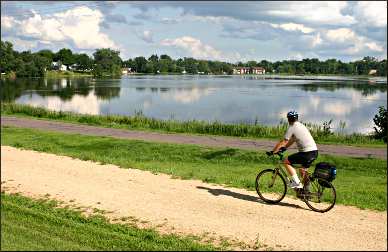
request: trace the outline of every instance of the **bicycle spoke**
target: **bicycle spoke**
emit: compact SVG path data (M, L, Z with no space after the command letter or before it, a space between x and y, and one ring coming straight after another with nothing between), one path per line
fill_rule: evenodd
M304 199L306 203L312 210L320 212L324 212L328 211L334 206L336 199L336 193L335 189L332 184L322 179L316 179L312 181L311 181L309 186L310 190L306 195Z
M284 198L286 191L286 184L283 177L274 170L270 169L262 171L257 177L256 180L256 190L261 199L269 203L275 203L279 202Z

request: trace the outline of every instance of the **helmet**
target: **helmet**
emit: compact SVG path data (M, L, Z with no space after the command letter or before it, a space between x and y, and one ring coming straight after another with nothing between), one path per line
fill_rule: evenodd
M287 118L290 119L298 119L298 113L294 110L291 111L287 113Z

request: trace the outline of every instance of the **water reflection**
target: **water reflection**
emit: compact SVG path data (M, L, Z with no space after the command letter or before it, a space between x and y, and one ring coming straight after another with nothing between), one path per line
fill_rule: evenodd
M321 83L311 83L300 86L303 91L313 92L317 92L320 90L322 90L334 92L340 89L352 89L360 91L361 95L366 97L377 93L378 92L387 92L387 85L382 84L378 83L366 83L348 82L338 83L340 82L330 83L325 82Z
M118 79L69 78L47 79L31 79L1 80L1 100L9 102L13 101L58 110L64 110L92 114L113 114L132 115L141 109L146 116L164 119L174 118L180 120L189 120L193 119L211 121L217 120L229 123L243 122L252 123L257 122L272 125L279 123L290 109L297 109L302 115L302 120L319 124L330 119L334 120L333 127L338 128L339 121L346 122L346 132L365 132L373 130L373 117L377 111L377 106L386 105L387 84L354 80L332 81L293 79L291 80L259 77L223 76L133 76Z

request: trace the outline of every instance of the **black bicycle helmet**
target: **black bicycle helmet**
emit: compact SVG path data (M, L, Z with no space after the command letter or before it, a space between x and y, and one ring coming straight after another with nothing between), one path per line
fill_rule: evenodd
M290 119L294 119L292 120L298 119L298 113L294 110L291 111L287 113L287 118Z

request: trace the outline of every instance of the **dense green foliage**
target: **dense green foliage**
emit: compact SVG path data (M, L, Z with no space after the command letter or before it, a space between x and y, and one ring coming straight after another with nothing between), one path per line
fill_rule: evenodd
M315 58L311 59L295 60L288 60L278 61L273 63L265 60L259 62L253 61L249 61L245 63L239 62L235 64L217 61L205 60L199 60L192 58L186 58L174 60L167 55L161 55L159 59L158 55L153 55L147 59L143 57L137 57L134 59L129 59L123 62L123 67L129 67L139 73L181 73L185 71L190 74L195 74L199 73L208 74L233 74L233 67L264 67L267 73L296 74L328 74L351 75L368 75L370 70L377 70L377 75L382 76L387 76L387 71L386 60L379 61L375 58L371 57L365 57L361 60L347 63L334 59L329 59L325 61L321 61Z
M40 107L35 107L23 104L7 103L1 103L1 113L4 115L14 115L31 116L37 118L41 118L71 122L108 127L129 129L152 130L179 133L190 133L212 135L232 136L256 138L267 138L278 139L283 136L289 124L284 121L276 126L270 126L255 124L224 124L217 121L213 122L199 121L195 120L189 121L165 120L145 117L140 111L134 116L106 115L94 115L78 114L70 112L53 111ZM322 126L309 123L306 124L317 143L323 143L344 144L349 145L353 144L358 145L376 145L383 146L383 141L376 139L372 136L364 135L355 133L348 135L330 132L330 122L323 122Z
M266 60L254 61L231 63L208 60L201 60L185 57L174 60L169 56L164 54L159 57L158 55L152 55L147 59L142 56L132 59L122 60L119 55L119 51L115 51L108 48L102 49L97 49L94 55L94 60L85 54L78 54L74 53L69 49L63 48L55 53L45 49L33 54L29 51L20 53L13 50L10 42L5 42L1 41L1 56L0 65L1 71L5 73L16 72L16 76L43 76L46 68L50 69L52 61L57 61L67 66L71 66L77 70L84 71L93 70L95 76L116 75L120 74L121 67L131 68L131 70L140 73L168 73L209 74L233 74L233 67L264 67L267 73L294 74L329 74L352 75L368 75L371 69L376 70L378 76L387 76L387 70L386 59L379 61L375 58L369 56L357 61L345 63L335 59L330 59L322 61L316 58L299 60L287 60L272 62Z
M98 77L109 76L120 76L121 74L121 67L122 61L119 55L120 53L119 51L115 51L108 48L103 48L105 49L97 49L95 53L93 54L94 58L94 62L93 75Z
M375 132L375 137L379 139L383 139L385 143L387 140L388 129L387 131L388 125L388 110L382 106L381 107L380 105L378 114L376 114L373 120L376 126L375 128L374 126Z
M110 224L102 215L94 215L90 217L83 216L80 211L72 210L58 207L58 202L50 200L34 200L18 195L1 193L1 251L36 251L40 250L51 251L91 251L96 250L105 251L110 250L117 251L121 250L132 251L162 251L169 250L182 251L189 250L193 251L204 250L215 250L215 248L209 245L202 245L187 238L181 238L175 235L159 235L156 231L148 229L139 229L130 225L116 224Z
M55 68L52 64L54 61L72 68L72 70L79 71L89 71L93 66L93 60L86 54L78 54L74 53L69 49L64 48L55 53L46 49L33 53L29 51L18 52L14 50L12 43L5 41L6 42L1 41L0 53L1 57L0 62L0 66L1 72L6 74L11 77L40 77L45 75L48 70L52 70Z
M1 144L22 148L69 156L76 158L104 163L115 164L124 168L135 168L168 174L185 179L199 179L205 182L230 185L230 186L255 190L255 178L260 170L273 167L273 159L266 156L264 152L260 152L226 148L209 148L192 145L156 143L132 140L125 140L106 137L99 137L49 132L21 128L3 127L2 132ZM320 155L315 163L324 161L334 163L337 167L337 177L333 183L337 190L337 203L371 209L386 210L387 204L387 160L364 158L353 158L324 155ZM291 196L294 192L289 192Z
M32 77L43 76L47 67L49 67L51 63L49 59L44 56L34 53L34 54L29 51L22 52L20 53L13 50L13 45L9 42L5 42L1 41L0 52L1 57L0 64L0 68L2 73L6 73L12 75L23 76Z

